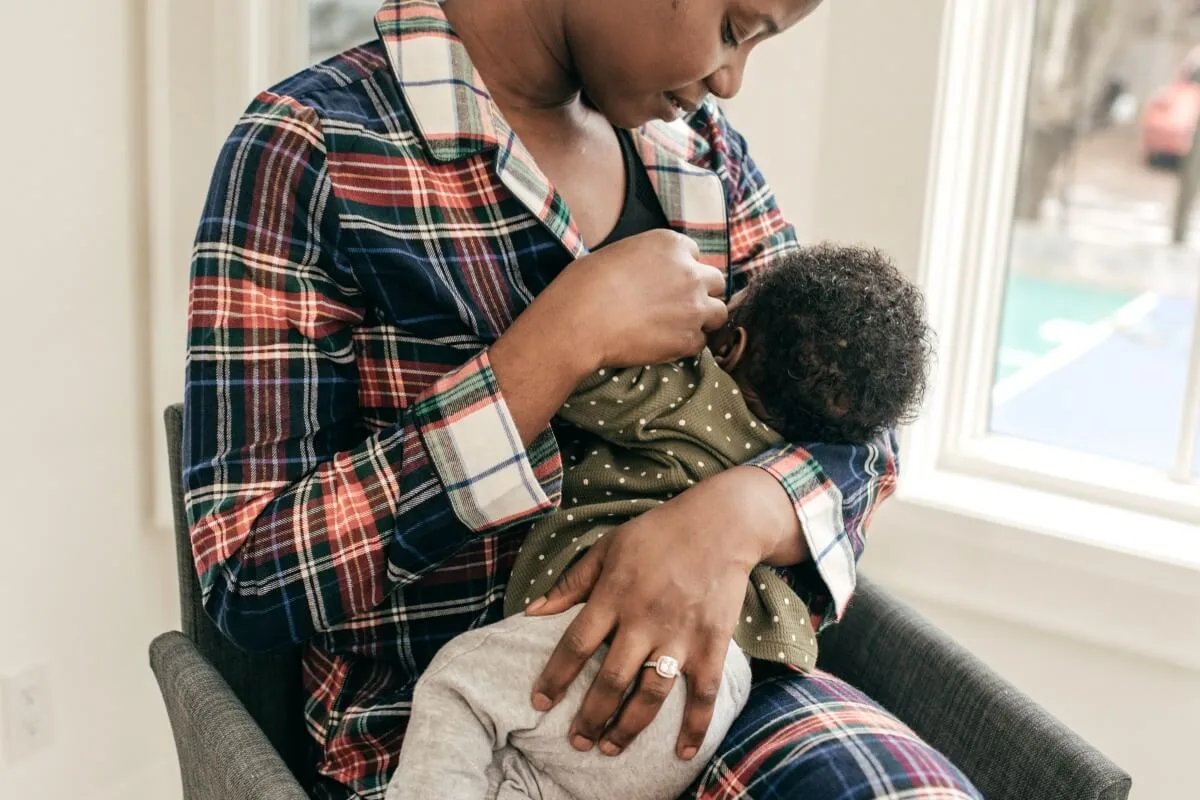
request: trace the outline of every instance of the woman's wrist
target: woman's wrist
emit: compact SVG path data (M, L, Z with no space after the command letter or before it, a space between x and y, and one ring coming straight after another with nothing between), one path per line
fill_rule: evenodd
M791 566L807 560L811 555L791 498L775 477L765 470L752 466L735 466L709 479L705 484L713 484L710 488L729 500L725 505L722 525L728 530L741 532L741 536L732 538L751 549L756 562L776 566Z
M534 303L489 349L489 359L499 387L524 444L528 445L549 423L551 419L581 380L597 368L593 363L598 360L577 338L578 326L539 312Z

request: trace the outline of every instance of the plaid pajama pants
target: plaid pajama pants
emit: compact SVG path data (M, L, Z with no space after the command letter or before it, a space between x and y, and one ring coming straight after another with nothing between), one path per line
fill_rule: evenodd
M964 775L937 751L859 691L831 675L819 671L811 675L777 674L755 684L749 703L732 728L718 754L682 800L963 800L983 798Z

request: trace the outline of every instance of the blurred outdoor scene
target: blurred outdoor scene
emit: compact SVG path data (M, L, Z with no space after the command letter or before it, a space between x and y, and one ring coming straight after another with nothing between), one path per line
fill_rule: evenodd
M1200 158L1190 159L1200 111L1200 5L1196 0L1043 0L1039 4L1007 282L997 356L991 423L995 432L1167 469L1176 462L1200 279L1200 217L1192 204Z
M1200 0L1040 0L1038 11L1025 131L994 380L991 429L998 433L1168 469L1176 460L1200 272L1200 213L1192 205L1200 159L1189 160L1200 111ZM310 28L313 61L374 37L372 18L380 0L312 0Z

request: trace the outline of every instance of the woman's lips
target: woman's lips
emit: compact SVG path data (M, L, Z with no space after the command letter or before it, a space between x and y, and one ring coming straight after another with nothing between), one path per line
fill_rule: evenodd
M664 93L669 103L680 112L681 115L694 113L698 109L698 105L690 102L681 97L673 92L668 91Z

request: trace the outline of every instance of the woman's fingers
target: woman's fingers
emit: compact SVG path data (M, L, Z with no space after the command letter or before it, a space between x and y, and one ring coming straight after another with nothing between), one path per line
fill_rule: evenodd
M574 565L565 572L545 596L535 600L526 607L525 614L532 616L547 616L562 613L580 603L586 601L602 573L604 558L608 545L602 540L587 551Z
M579 710L572 709L571 744L584 751L601 742L601 752L616 753L626 750L659 714L676 678L663 666L664 676L643 665L649 660L669 655L688 667L684 717L677 732L676 751L681 758L693 759L705 740L717 702L736 611L744 595L750 560L744 555L734 559L714 543L726 535L727 526L712 523L719 510L704 508L686 494L625 524L601 541L592 557L603 563L590 566L582 564L582 578L566 582L561 592L562 611L586 586L591 587L588 601L568 627L534 686L534 707L546 711L561 701L584 665L606 641L612 642L597 679L589 687ZM695 531L714 538L697 548ZM694 489L705 500L704 482ZM722 504L732 499L723 494Z
M625 702L616 721L605 734L600 746L601 751L607 755L617 755L625 750L633 741L656 717L679 677L663 677L652 667L642 667L639 672L637 687ZM682 649L677 646L669 652L680 653ZM651 658L657 658L657 652Z
M573 746L580 751L590 750L603 733L607 724L618 712L628 690L634 683L650 649L649 643L639 638L618 634L608 652L574 719L569 736Z
M690 664L687 680L687 699L680 733L677 742L676 753L681 759L690 760L696 754L702 745L712 720L715 705L717 701L723 675L724 655L719 651L711 651L709 655Z
M615 618L610 611L595 603L588 603L567 628L538 679L534 683L532 701L534 708L540 711L547 711L559 702L566 690L578 675L583 665L603 643L615 624Z
M657 229L661 234L656 231L649 235L663 235L669 237L682 245L687 255L694 259L698 259L700 255L700 250L698 242L691 237L673 230L667 229Z
M701 272L702 280L707 294L711 297L724 301L727 287L727 279L725 273L714 267L702 264L697 267Z
M727 305L722 301L711 297L706 299L702 321L702 329L707 332L716 331L726 324L729 314Z

